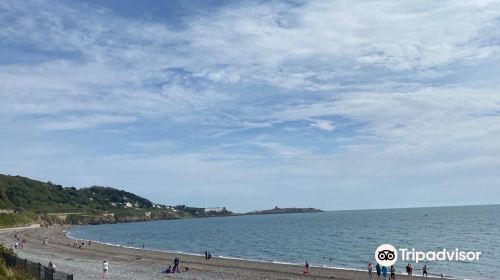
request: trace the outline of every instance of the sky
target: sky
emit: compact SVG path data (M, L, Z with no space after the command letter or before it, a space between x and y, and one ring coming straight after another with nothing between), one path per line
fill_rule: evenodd
M487 0L461 1L201 1L124 1L120 0L86 1L6 1L0 3L0 173L25 176L66 186L85 187L93 185L111 186L138 194L158 203L207 207L224 206L233 211L247 211L275 207L314 207L330 210L500 203L500 2Z

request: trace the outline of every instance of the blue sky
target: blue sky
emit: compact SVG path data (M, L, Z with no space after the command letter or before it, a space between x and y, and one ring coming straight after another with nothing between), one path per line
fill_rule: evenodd
M229 1L1 1L0 11L0 172L53 181L68 186L84 187L96 184L122 188L161 203L200 206L224 206L237 211L282 207L318 207L324 209L350 209L500 203L500 1L490 1Z

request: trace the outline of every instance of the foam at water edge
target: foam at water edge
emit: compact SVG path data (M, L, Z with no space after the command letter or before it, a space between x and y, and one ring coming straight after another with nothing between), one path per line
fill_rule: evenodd
M116 247L126 248L130 249L141 250L156 252L166 253L173 254L180 254L194 256L205 256L202 254L185 252L181 251L172 251L155 249L147 248L140 248L105 242L95 240L91 240L92 242L105 245ZM298 266L302 266L303 264L289 262L275 261L270 260L268 261L264 260L252 259L248 259L236 257L231 257L220 255L217 256L217 258L233 260L248 261L252 262L269 263ZM311 265L311 267L321 267L331 269L338 269L356 271L361 271L361 270L346 268L339 267L335 267L319 266ZM70 231L63 230L64 234L65 233L67 238L74 240L82 240L75 237L71 235ZM89 240L88 238L84 240Z
M128 246L112 243L104 242L95 240L87 239L83 239L85 240L89 240L93 242L94 243L116 247L131 249L138 250L143 250L147 251L164 253L175 254L180 254L194 256L203 256L202 254L194 253L190 253L178 251L161 250L157 249L147 248L142 248L138 247ZM83 240L70 235L72 234L68 231L64 231L62 232L66 233L66 237L73 240Z

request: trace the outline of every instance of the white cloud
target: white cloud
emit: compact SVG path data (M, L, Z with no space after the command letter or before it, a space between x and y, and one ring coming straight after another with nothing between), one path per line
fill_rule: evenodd
M136 118L128 116L99 115L91 115L89 116L73 116L66 118L59 118L55 119L43 120L41 126L43 129L52 130L68 130L90 128L98 126L128 123L136 121Z
M345 78L357 78L358 82L369 79L373 70L391 71L384 76L394 75L393 71L423 71L430 68L447 66L452 63L479 58L489 54L498 58L498 53L486 51L494 46L479 43L489 36L482 31L491 24L498 25L495 19L500 13L498 2L492 1L478 5L473 2L439 2L427 1L415 3L398 3L383 1L370 2L366 1L348 3L325 1L315 1L293 7L281 4L254 6L231 7L201 19L195 19L186 33L192 38L194 50L203 50L202 65L209 67L213 65L226 65L229 69L240 72L247 79L271 83L287 88L293 87L324 88L326 84L335 84Z
M7 62L0 65L0 127L18 139L35 139L41 143L52 142L51 133L102 128L135 126L156 132L147 139L128 140L132 146L145 149L147 156L126 154L111 157L104 151L91 158L77 147L45 147L58 158L72 158L45 167L44 144L36 145L16 162L2 162L10 170L32 170L31 174L43 176L65 170L61 176L71 186L74 170L87 170L78 181L82 184L99 183L143 189L142 178L155 178L146 183L154 189L163 184L179 186L186 197L199 191L199 198L216 194L237 197L238 192L249 196L274 195L287 186L305 193L311 189L317 191L310 201L322 201L327 209L330 201L343 202L327 193L333 189L354 197L359 189L387 188L386 195L405 183L415 189L437 189L437 198L446 201L446 195L455 185L463 191L467 184L478 182L477 188L488 194L499 177L492 169L499 165L500 99L497 74L500 51L498 38L500 1L421 1L417 2L377 1L340 2L320 1L291 4L277 2L234 4L206 13L188 16L180 27L150 20L129 19L109 10L65 2L37 2L1 1L0 6L0 38L6 49L20 44L39 57L32 61ZM2 138L2 155L23 150L23 145L10 138ZM185 134L200 142L184 144ZM244 197L233 205L249 200ZM125 174L121 180L115 174Z
M494 38L489 30L497 30L500 9L497 1L471 2L446 1L437 3L432 1L406 4L383 1L346 3L326 1L317 1L294 6L281 3L231 5L215 12L193 18L180 30L155 22L124 19L109 11L64 3L4 2L1 9L16 17L0 28L0 36L7 42L23 42L43 51L62 52L62 57L33 65L14 64L1 66L0 77L3 81L1 89L8 99L8 110L28 108L26 113L47 110L44 100L61 101L57 107L60 111L71 110L88 111L115 103L123 103L137 92L150 92L141 98L154 104L163 92L151 85L176 83L177 88L191 81L178 81L190 76L195 79L204 77L216 83L265 84L291 90L306 90L341 91L347 86L359 88L376 87L385 84L394 87L414 86L459 70L462 64L485 59L499 59L499 46L491 43ZM85 104L82 109L82 100L100 98L110 101ZM186 90L184 100L197 98L193 92ZM170 69L182 69L187 74L173 74ZM137 112L152 111L138 106ZM123 108L133 112L134 105ZM458 63L458 69L449 68ZM168 110L178 106L170 104Z
M325 120L314 120L314 122L310 125L313 127L323 130L329 131L333 131L335 128L333 122Z
M339 95L335 100L316 102L287 108L273 113L272 118L282 120L314 119L315 117L328 115L337 116L342 116L361 125L361 129L365 134L377 137L382 141L390 141L396 143L411 143L416 145L433 144L441 141L450 143L464 141L476 141L495 131L497 127L496 122L500 116L500 89L494 88L470 88L445 87L441 88L425 88L411 92L375 92L348 94ZM495 134L493 139L499 136Z

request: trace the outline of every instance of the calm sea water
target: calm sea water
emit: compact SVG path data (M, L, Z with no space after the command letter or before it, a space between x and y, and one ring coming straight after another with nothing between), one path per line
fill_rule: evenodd
M377 246L384 243L392 244L397 248L413 248L424 251L431 250L453 249L483 251L479 262L426 262L432 274L441 274L470 279L499 279L500 261L500 205L490 206L445 207L427 208L347 211L334 211L321 213L247 216L177 220L75 227L70 230L70 236L79 239L87 239L119 245L142 248L143 244L150 249L189 253L202 254L208 249L214 256L303 264L307 259L311 265L357 269L365 269L368 262L374 262L374 252ZM424 263L414 264L414 273L419 274ZM396 267L400 272L404 271L406 263L399 262Z

